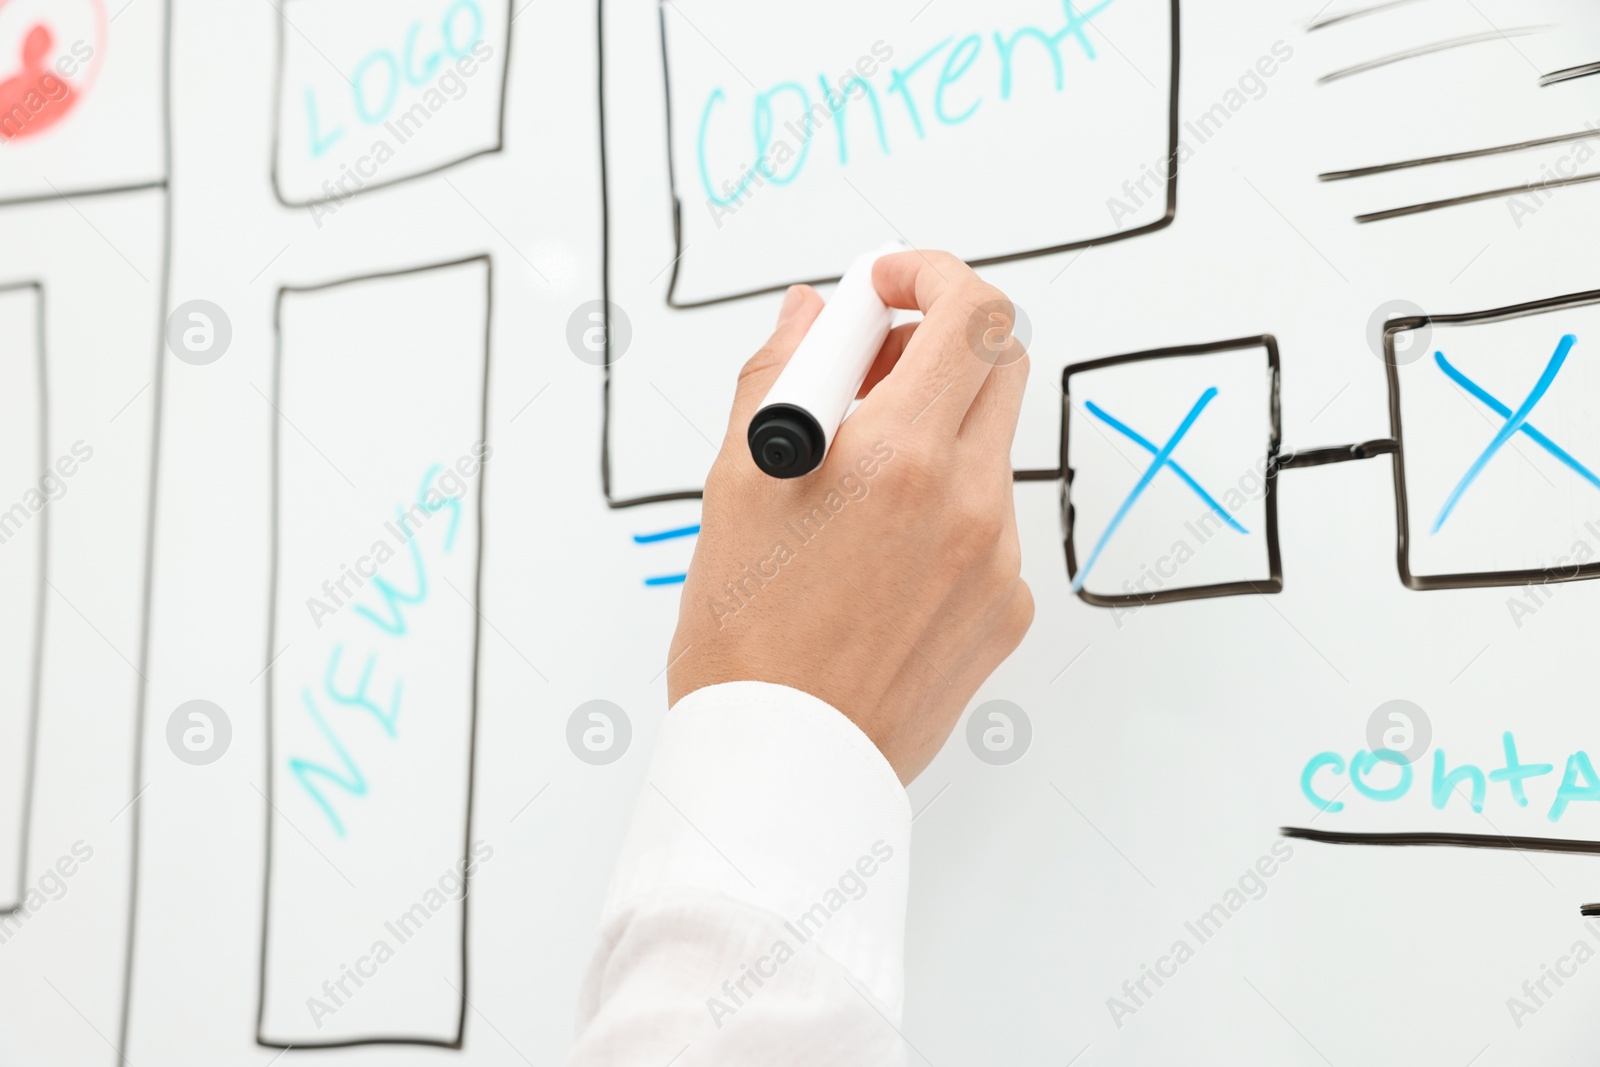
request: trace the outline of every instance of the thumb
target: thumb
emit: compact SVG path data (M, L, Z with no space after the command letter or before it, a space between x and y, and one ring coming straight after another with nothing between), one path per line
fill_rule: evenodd
M758 352L746 362L740 372L728 428L728 436L743 445L751 419L824 305L821 296L808 285L797 285L789 288L785 296L774 332Z

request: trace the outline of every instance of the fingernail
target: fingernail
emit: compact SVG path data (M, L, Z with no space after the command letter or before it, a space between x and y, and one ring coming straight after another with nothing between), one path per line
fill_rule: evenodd
M797 285L788 288L777 319L777 325L781 326L789 320L798 310L803 300L803 288Z

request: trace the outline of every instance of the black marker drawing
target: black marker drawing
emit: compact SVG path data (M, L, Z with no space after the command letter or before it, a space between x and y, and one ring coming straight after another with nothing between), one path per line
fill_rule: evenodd
M1377 14L1415 2L1417 0L1385 0L1387 1L1362 8L1338 13L1318 19L1307 26L1307 32L1312 32L1353 20Z
M506 31L500 83L498 87L498 114L496 139L493 145L467 153L422 171L383 181L368 181L353 193L296 200L286 197L281 186L279 172L282 157L281 134L282 93L286 62L285 26L289 17L281 11L277 20L277 46L273 92L273 124L270 181L275 199L284 207L296 208L346 202L353 197L381 189L393 187L440 173L473 159L502 152L505 141L506 92L511 64L512 22L515 16L512 0L506 0Z
M1600 62L1594 62L1558 70L1542 76L1540 80L1541 87L1547 87L1569 81L1597 75L1600 75Z
M26 195L0 201L0 208L4 208L61 201L70 202L77 199L118 195L153 190L166 190L169 183L164 179L124 185Z
M1274 491L1281 471L1392 456L1397 529L1397 570L1404 586L1417 591L1496 587L1585 580L1600 577L1600 561L1558 568L1419 575L1412 570L1399 374L1394 341L1398 334L1428 326L1485 324L1600 304L1600 291L1590 291L1475 313L1413 317L1391 320L1384 332L1385 358L1392 436L1354 444L1285 451L1279 451L1279 415L1277 407L1278 360L1276 346L1269 336L1111 357L1067 367L1063 376L1062 469L1066 472L1062 500L1065 551L1069 576L1076 577L1078 568L1071 489L1074 474L1067 451L1072 398L1071 378L1074 373L1140 360L1226 351L1258 345L1268 346L1272 390L1271 431L1267 452L1268 470L1265 502L1270 575L1267 581L1244 581L1115 596L1097 595L1080 589L1077 594L1089 604L1106 607L1147 604L1248 593L1276 593L1282 589ZM1040 480L1047 472L1025 472L1028 480Z
M158 496L163 425L166 348L166 319L171 294L173 217L170 178L172 171L172 113L171 68L172 42L172 0L166 0L163 7L161 104L163 176L161 250L162 260L159 279L152 376L153 403L147 498L145 502L144 550L140 618L140 637L137 657L142 683L137 689L132 748L132 785L139 790L145 778L143 757L149 697L150 640L155 562L156 507ZM129 897L114 1067L124 1064L131 1023L132 981L136 952L143 814L140 791L132 799L128 813L130 846Z
M1280 834L1285 837L1322 843L1382 846L1434 846L1600 855L1600 841L1504 835L1427 832L1402 832L1380 833L1328 831L1296 827L1280 827Z
M1566 134L1529 140L1484 148L1423 157L1385 164L1372 165L1318 174L1319 181L1337 181L1370 176L1399 170L1504 154L1564 143L1600 139L1600 127Z
M1487 191L1363 214L1355 217L1357 223L1368 223L1402 217L1473 203L1506 198L1528 193L1536 188L1542 190L1587 184L1600 180L1600 173L1526 183L1522 185L1499 188Z
M147 486L138 499L144 513L131 515L125 527L144 540L138 547L137 574L128 573L135 602L135 645L126 661L138 677L131 689L132 720L129 738L129 799L108 835L127 831L128 861L124 930L112 934L117 946L96 957L97 964L118 977L105 981L108 994L117 1004L115 1019L106 1019L106 1027L115 1031L115 1043L103 1036L116 1055L115 1063L122 1064L130 1026L131 984L137 939L143 806L145 723L149 698L150 642L156 520L162 435L166 311L170 291L172 218L170 193L165 182L125 193L105 190L97 196L125 195L160 212L156 228L160 262L156 277L149 279L150 334L142 335L143 326L129 331L128 337L146 337L151 345L147 392L152 393L147 465ZM50 288L40 285L38 320L41 383L47 383L51 327L46 315L48 304L63 307L62 280L76 278L68 271L53 281L55 296L47 297ZM52 506L45 506L35 518L47 544L55 525ZM42 676L44 668L43 627L48 614L42 597L38 622L41 642L35 672ZM47 688L35 681L36 724L45 711L41 698ZM37 758L29 761L29 796ZM49 565L46 561L42 580L49 582ZM43 418L50 419L48 398ZM35 814L30 798L29 822ZM159 190L159 198L144 195Z
M20 805L17 811L18 828L17 880L12 903L0 896L0 917L13 914L21 905L26 895L32 804L36 770L43 650L51 508L45 507L38 513L36 533L38 544L36 560L37 579L35 583L29 678L8 683L27 687L22 709L26 719L22 756L23 777L20 786ZM35 362L38 385L35 395L38 422L37 451L41 463L49 454L49 374L45 334L45 293L41 282L33 282L0 285L0 293L15 292L30 293L34 302L35 330ZM0 892L14 892L10 887L0 887Z
M1171 347L1103 358L1067 366L1063 371L1060 457L1064 480L1061 499L1064 544L1069 578L1076 578L1079 571L1079 552L1076 545L1076 510L1072 501L1072 486L1075 474L1069 453L1069 428L1072 415L1072 376L1103 368L1159 359L1191 357L1261 348L1269 380L1267 421L1269 432L1263 448L1267 463L1264 502L1267 578L1259 580L1246 580L1122 594L1098 594L1079 587L1076 594L1085 602L1098 607L1146 605L1252 593L1278 593L1283 587L1277 525L1276 465L1281 437L1279 402L1279 354L1276 340L1271 334L1198 345Z
M1397 560L1401 581L1412 590L1431 590L1515 586L1534 582L1545 583L1584 580L1600 576L1600 563L1588 563L1561 569L1527 569L1492 572L1476 572L1426 576L1413 574L1410 559L1410 540L1399 373L1395 344L1396 335L1430 325L1460 325L1487 324L1600 304L1600 291L1590 291L1474 313L1401 318L1390 321L1384 330L1384 347L1392 434L1396 445L1393 464L1398 542Z
M1113 243L1160 230L1170 225L1176 216L1179 142L1180 0L1170 0L1171 38L1167 117L1168 137L1165 211L1162 217L1144 225L1113 233L968 261L970 266L981 267L1027 259ZM673 216L674 252L666 299L668 306L683 309L698 308L783 290L794 284L822 285L839 281L839 275L807 279L798 278L778 284L702 300L680 301L675 297L681 261L688 250L683 244L681 221L683 202L671 154L673 122L665 15L670 0L659 0L658 19L660 27L663 88L666 104L666 143L668 147L667 163ZM604 82L601 86L601 109L605 107ZM602 9L601 51L604 46ZM606 0L600 0L600 8L604 8Z
M1075 539L1076 517L1071 495L1074 472L1068 450L1072 402L1072 377L1078 373L1137 361L1199 355L1262 347L1271 380L1268 440L1264 443L1267 466L1264 505L1268 571L1266 577L1190 587L1112 595L1076 590L1081 600L1098 607L1145 605L1241 594L1282 592L1283 580L1276 511L1277 480L1283 471L1392 456L1397 522L1397 570L1404 585L1416 591L1522 585L1531 582L1577 581L1600 576L1600 562L1553 570L1520 570L1420 576L1413 572L1409 556L1410 541L1395 335L1431 324L1452 325L1495 322L1600 303L1600 290L1470 314L1412 317L1389 322L1384 337L1392 436L1352 444L1282 450L1278 391L1280 368L1277 344L1271 335L1138 352L1070 365L1063 370L1060 468L1013 471L1013 480L1020 483L1062 480L1063 543L1069 578L1077 578L1081 553ZM608 502L614 508L663 500L699 498L698 491L654 498Z
M1397 445L1393 439L1383 438L1346 446L1327 446L1279 454L1276 465L1278 470L1313 467L1336 463L1369 459L1392 454L1396 451Z
M1491 834L1475 834L1436 832L1392 832L1382 833L1329 831L1287 826L1279 829L1283 837L1326 844L1389 847L1441 847L1589 855L1600 855L1600 841ZM1580 906L1580 915L1584 917L1600 916L1600 902Z
M152 596L155 556L156 506L159 484L159 465L163 431L165 344L165 314L169 300L172 269L172 209L170 189L165 189L163 200L162 261L158 307L162 314L158 325L152 384L153 418L148 496L146 505L140 641L138 659L141 676L148 678ZM129 813L130 854L129 903L118 1043L118 1064L122 1063L122 1050L126 1049L131 1018L132 978L135 955L143 813L140 792L131 803ZM148 681L138 687L133 746L133 783L137 789L143 780L143 752L149 693ZM169 0L167 31L170 48L170 4ZM166 110L170 116L170 91L168 87ZM170 141L168 137L167 164L170 173Z
M1170 0L1171 39L1167 121L1168 143L1164 214L1159 220L1121 232L971 261L971 266L978 267L1035 258L1119 241L1165 229L1176 218L1178 189L1180 54L1180 0ZM666 0L659 0L658 16L665 110L667 161L673 230L673 257L665 301L668 307L679 309L704 307L781 291L791 284L823 285L839 281L838 276L804 279L699 301L680 302L675 299L680 264L686 251L682 234L682 201L672 158L672 112L665 23ZM608 175L605 21L607 0L598 0L597 7L597 116L600 163L600 200L602 243L602 298L608 310L611 305L613 252ZM612 432L613 427L611 333L609 321L605 330L604 366L602 373L601 484L608 507L616 509L671 501L701 499L701 489L677 490L620 498L612 490ZM1038 472L1025 472L1023 480L1037 480Z
M264 1033L267 985L275 808L269 801L265 811L266 857L263 874L262 915L255 1042L264 1048L326 1049L373 1045L409 1045L459 1049L463 1047L470 977L469 958L470 874L463 872L458 1015L455 1035L449 1039L380 1034L319 1042L314 1040L278 1040ZM377 282L477 263L487 267L482 362L483 387L478 414L478 441L486 441L493 309L493 259L486 253L461 259L351 277L310 285L280 287L274 305L273 408L280 407L283 349L282 311L286 294L315 293L346 286ZM487 470L481 468L476 507L476 559L473 585L472 688L468 703L468 730L465 811L461 856L464 862L471 849L475 786L477 723L479 696L481 613L477 610L482 594L484 516ZM280 522L282 418L272 419L271 468L269 595L266 659L270 664L277 653L277 600L281 547ZM270 668L264 676L266 713L263 724L267 797L273 796L276 774L272 716L275 673Z
M1600 139L1600 128L1591 127L1579 131L1506 143L1325 172L1318 175L1319 181L1329 182L1368 177L1397 171L1496 156L1568 143ZM1354 221L1363 224L1422 214L1457 206L1518 196L1537 190L1584 184L1599 179L1600 175L1551 176L1547 175L1516 186L1498 187L1468 194L1460 194L1358 214ZM1336 70L1318 79L1320 85L1407 60L1468 46L1546 32L1550 26L1527 26L1458 37ZM1540 84L1600 71L1600 64L1593 64L1594 72L1582 66L1544 76ZM1386 4L1373 11L1395 5Z
M597 61L596 90L600 177L600 204L602 268L601 273L602 299L607 310L608 320L604 333L604 365L602 371L602 414L600 459L602 492L609 508L615 509L680 500L702 499L703 490L681 490L620 499L614 495L611 485L612 375L612 333L609 321L611 302L611 244L610 203L608 183L605 80L606 74L604 38L605 2L601 0L596 5Z
M63 189L45 179L51 186L49 190L0 198L0 208L52 202L58 200L70 202L74 199L105 196L167 188L170 173L171 141L170 110L167 105L170 76L168 60L170 56L170 0L163 9L162 54L160 58L162 103L158 126L161 139L159 154L163 162L160 176L137 181L125 181L97 186L93 185ZM107 48L107 41L97 38L95 45L103 51ZM121 14L120 10L111 16L112 23ZM0 149L9 143L0 138ZM0 0L0 8L5 7L4 0Z
M1550 28L1545 26L1527 26L1491 31L1454 38L1380 57L1331 72L1318 78L1318 84L1326 84L1405 61L1467 46L1505 40L1511 37L1531 35L1544 32Z

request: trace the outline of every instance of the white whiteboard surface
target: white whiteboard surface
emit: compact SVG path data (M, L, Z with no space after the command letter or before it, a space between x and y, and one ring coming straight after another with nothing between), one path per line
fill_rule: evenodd
M505 4L484 0L292 0L278 5L139 0L106 16L103 74L55 124L1 147L0 268L0 285L41 287L50 419L45 456L0 462L2 507L81 441L93 450L50 504L38 726L23 881L42 902L0 947L0 1059L9 1064L199 1064L288 1062L481 1065L562 1060L607 881L665 708L665 651L735 373L772 325L782 283L821 277L885 235L1005 261L981 268L1028 316L1033 369L1013 458L1025 572L1039 607L1034 629L973 702L1008 701L1029 718L1029 748L1011 763L980 759L961 728L911 791L915 829L904 1032L908 1061L934 1063L1584 1064L1593 1061L1600 934L1578 911L1600 897L1600 857L1535 848L1393 847L1281 835L1413 833L1600 841L1600 806L1581 794L1596 741L1588 679L1600 594L1573 545L1600 545L1600 492L1546 445L1515 427L1432 535L1444 502L1507 420L1440 369L1435 352L1505 407L1520 407L1566 334L1576 341L1526 423L1586 469L1600 471L1593 415L1599 334L1591 294L1600 199L1600 76L1541 83L1544 76L1600 60L1600 14L1576 0L1409 0L1350 18L1366 4L912 0L781 12L710 0ZM423 733L404 695L393 740L369 709L345 707L370 791L342 801L346 838L290 776L291 739L271 732L292 680L319 679L334 639L359 677L352 634L315 626L290 566L329 580L366 551L361 533L481 439L492 455L467 485L456 543L426 606L450 610L401 689L436 711ZM705 107L753 122L755 93L841 74L872 58L888 155L865 98L848 104L849 141L824 126L797 177L781 162L721 226L691 189ZM1073 592L1063 506L1091 548L1155 457L1086 407L1088 401L1159 447L1208 387L1219 394L1169 456L1218 501L1239 488L1235 517L1159 588L1141 577L1209 507L1170 466L1158 466L1107 544L1091 596L1245 583L1254 591L1099 605ZM350 189L322 188L369 150L355 69L379 53L419 133ZM427 930L321 1016L307 1006L372 953L365 931L421 904ZM98 6L0 2L0 84L40 20L65 40ZM210 363L178 358L162 343L167 316L196 300L227 317L228 349ZM194 699L222 709L230 740L212 763L188 762L169 741L169 719ZM596 699L623 710L628 747L606 763L569 746L569 719ZM1422 709L1428 736L1411 764L1377 756L1396 699ZM437 31L479 17L489 58L467 74ZM889 80L930 51L916 81L922 139ZM733 138L707 157L719 169L753 163ZM156 457L149 603L144 599L152 455ZM1049 51L1026 27L1061 37L1062 92ZM0 375L23 325L0 322ZM1010 98L997 38L1018 43ZM1245 480L1276 455L1270 498ZM417 545L443 552L441 509ZM408 591L404 545L384 576ZM305 631L273 639L287 604ZM1177 370L1165 352L1209 349ZM392 695L381 659L368 691Z

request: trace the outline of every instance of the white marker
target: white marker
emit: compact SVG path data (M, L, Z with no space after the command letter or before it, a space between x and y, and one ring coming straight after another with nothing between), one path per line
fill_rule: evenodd
M760 470L777 478L796 478L819 468L851 403L856 396L891 327L894 313L879 297L872 282L873 265L879 257L904 250L905 245L896 244L858 257L843 274L831 299L817 317L753 417L747 435L753 459Z

